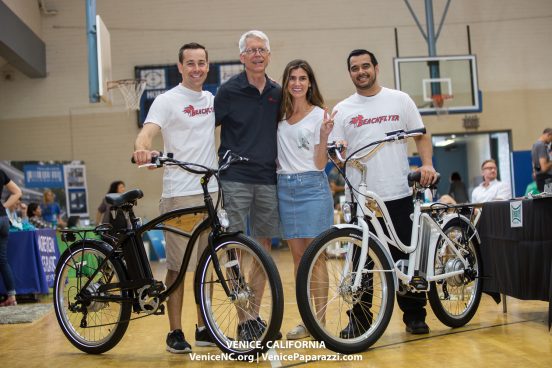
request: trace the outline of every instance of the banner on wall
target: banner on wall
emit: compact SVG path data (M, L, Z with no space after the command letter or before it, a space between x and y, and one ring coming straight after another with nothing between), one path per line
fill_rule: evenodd
M88 209L86 171L85 165L75 164L69 164L67 165L63 165L67 208L67 216L81 216L79 217L88 216Z
M64 186L63 165L59 164L48 164L44 165L38 164L25 164L23 166L25 187L30 188L63 188Z

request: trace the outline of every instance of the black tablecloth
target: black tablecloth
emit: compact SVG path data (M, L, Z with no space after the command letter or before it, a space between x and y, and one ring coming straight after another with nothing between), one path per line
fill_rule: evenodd
M549 328L551 322L552 306L552 197L522 200L522 215L516 210L515 200L490 202L484 204L478 227L479 234L481 238L481 251L484 277L483 290L490 293L502 293L522 300L541 300L549 302ZM522 227L512 227L512 221L518 221L522 219Z

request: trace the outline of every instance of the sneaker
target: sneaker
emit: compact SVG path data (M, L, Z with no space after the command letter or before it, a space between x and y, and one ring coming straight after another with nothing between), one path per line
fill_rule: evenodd
M301 323L296 326L296 327L289 331L286 335L287 340L293 340L302 339L310 336L310 334L306 328L302 323Z
M204 326L200 329L196 324L195 337L195 346L200 347L212 347L216 346L216 344L209 333L206 327Z
M240 323L237 330L238 339L242 341L254 341L259 339L265 331L267 326L266 322L259 317L254 320L250 320ZM282 338L281 332L278 333L275 339L278 340Z
M0 303L0 307L15 306L17 305L17 302L15 296L11 295L12 296L8 296L5 300Z
M425 321L421 320L413 320L406 323L406 332L413 334L428 334L429 332L429 328Z
M259 328L259 335L257 336L261 336L264 332L267 326L267 325L266 321L264 321L259 317L257 317L258 324ZM279 331L276 336L274 340L278 340L282 339L282 333Z
M178 329L171 332L167 335L166 343L167 345L166 350L172 353L179 354L186 353L190 353L192 350L191 345L184 339L184 335L181 329Z
M346 311L349 316L349 322L347 326L340 332L340 337L344 339L355 338L363 334L370 328L371 324L371 317L368 321L364 318L359 318L354 314L352 310Z
M240 323L237 328L237 336L240 341L252 341L257 340L258 336L262 334L262 332L258 335L257 334L258 330L255 326L259 323L255 320L247 320L247 321Z

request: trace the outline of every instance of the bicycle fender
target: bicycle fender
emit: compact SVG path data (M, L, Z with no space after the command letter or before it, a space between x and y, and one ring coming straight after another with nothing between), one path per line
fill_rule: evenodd
M444 228L448 223L454 219L459 219L467 224L472 233L474 233L478 242L478 244L481 244L481 242L478 231L476 229L468 218L462 215L458 216L457 214L448 214L443 217L443 222L440 228Z
M381 243L381 242L374 233L370 232L370 238L376 242L380 248L382 248L387 259L389 263L393 267L393 271L392 273L396 292L399 288L398 277L394 269L395 262L392 258L389 248ZM342 223L344 224L334 224L332 227L339 229L354 229L360 231L362 234L362 229L360 226L352 224Z

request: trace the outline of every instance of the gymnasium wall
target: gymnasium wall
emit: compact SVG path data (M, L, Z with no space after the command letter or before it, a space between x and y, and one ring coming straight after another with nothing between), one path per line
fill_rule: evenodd
M347 53L354 48L366 48L376 53L380 64L380 84L394 88L393 59L396 55L394 29L398 30L400 56L427 56L427 46L403 0L295 1L204 0L196 1L97 0L97 12L110 30L114 79L133 78L134 65L176 63L178 48L184 43L194 41L204 44L208 48L211 61L225 61L238 59L237 42L241 34L250 29L262 29L271 39L272 59L267 73L279 82L285 64L295 58L304 58L313 65L327 104L331 106L354 92L346 67ZM124 111L122 98L115 93L112 106L88 103L88 73L85 25L85 0L47 0L48 7L57 11L56 15L43 15L37 20L34 11L17 13L46 42L47 60L47 78L30 79L8 64L0 64L0 160L83 160L87 164L90 208L97 206L112 180L123 179L129 188L141 187L146 195L137 213L151 218L158 213L157 205L161 190L161 173L137 169L128 162L137 132L136 113ZM483 93L483 112L479 115L481 131L512 129L513 150L528 150L545 126L552 126L552 78L547 61L552 59L550 36L552 32L552 0L519 1L515 0L453 0L437 43L438 55L468 54L466 26L470 25L472 53L477 56L480 89ZM423 117L431 133L463 132L462 115ZM420 20L425 25L424 1L410 0ZM438 25L446 0L433 0L436 25ZM19 2L4 0L13 9L17 5L38 6L36 1L23 0ZM156 147L161 148L161 139L156 139Z

